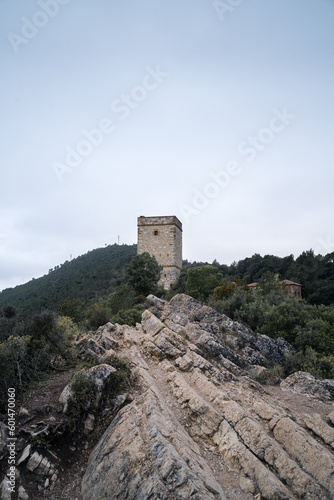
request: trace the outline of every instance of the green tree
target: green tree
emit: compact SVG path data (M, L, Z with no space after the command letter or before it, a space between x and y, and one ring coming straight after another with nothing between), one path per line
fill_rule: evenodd
M316 350L317 352L327 354L334 354L334 334L333 327L326 321L320 318L311 319L306 322L305 326L297 326L295 331L296 335L296 345L300 348L305 349L309 346Z
M86 317L88 325L87 326L91 328L95 329L105 324L110 321L111 311L109 307L104 304L100 301L88 307L86 311Z
M232 282L227 279L224 279L215 290L214 295L214 299L217 300L222 300L230 297L238 290L242 290L247 292L248 290L247 284L245 280L238 277L238 279L236 282Z
M85 303L83 299L75 298L71 300L68 296L60 307L58 313L62 316L68 317L72 319L76 323L82 322L84 313Z
M266 295L278 288L279 284L279 275L274 273L270 271L266 271L262 276L259 282L259 288L256 293L262 293L260 294Z
M150 255L147 251L143 253L135 255L131 261L127 268L126 276L128 280L128 284L139 294L146 296L154 291L160 278L160 274L163 268L157 261L155 257Z
M112 314L117 314L119 311L132 308L135 304L136 300L136 293L134 289L129 285L120 285L112 295L109 301L109 306L111 310Z
M289 294L285 296L284 301L276 306L274 305L265 312L264 317L264 322L260 332L274 338L283 337L294 346L297 334L296 328L304 326L308 320L312 318L313 307L306 302L305 300L296 298Z
M190 295L196 299L202 301L206 301L210 295L214 292L215 288L222 282L223 276L218 272L218 268L214 266L210 265L206 265L193 269L189 269L187 278L185 286L185 290L188 295Z

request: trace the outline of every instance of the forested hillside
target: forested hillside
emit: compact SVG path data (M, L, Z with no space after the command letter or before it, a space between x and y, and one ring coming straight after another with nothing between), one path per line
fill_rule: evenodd
M314 254L313 250L309 250L304 252L295 259L293 255L281 258L273 255L266 255L263 257L259 254L255 254L251 257L233 263L229 266L215 261L211 264L215 265L226 280L237 281L238 278L244 279L248 284L260 281L263 275L268 271L278 275L278 278L282 280L286 279L300 283L302 286L302 297L312 304L320 304L329 305L334 303L334 252L328 254L324 256ZM187 269L205 264L196 262L190 263L186 261L184 264L184 275Z
M115 291L116 287L126 282L125 275L127 266L132 258L136 253L136 245L115 245L95 249L71 261L67 261L61 265L49 270L49 274L14 288L4 290L0 295L0 310L7 305L13 306L20 317L30 316L45 309L57 311L66 299L82 299L88 304L95 302L99 298ZM329 305L334 303L334 252L324 256L316 255L310 250L303 253L295 259L292 255L283 258L271 255L262 256L257 254L229 265L221 264L216 260L212 263L223 277L231 281L235 281L240 277L248 283L259 281L264 274L269 271L278 275L280 279L288 279L302 284L302 295L309 303ZM184 261L180 282L182 292L182 277L185 283L189 269L201 266L207 262L192 262Z
M49 274L14 288L7 289L0 293L0 309L6 305L10 305L15 308L19 316L26 317L46 309L57 311L66 298L79 298L89 303L104 295L109 294L114 291L116 287L124 282L126 268L131 259L136 253L136 245L118 245L114 244L106 247L93 250L71 261L67 261L61 265L49 270Z

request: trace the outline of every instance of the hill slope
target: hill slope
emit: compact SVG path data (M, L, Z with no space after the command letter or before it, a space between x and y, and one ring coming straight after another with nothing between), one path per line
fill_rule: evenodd
M44 309L57 310L66 298L80 298L86 301L93 301L95 297L110 293L120 284L124 282L126 267L136 252L136 245L118 245L114 244L106 247L93 250L71 261L67 261L60 266L56 266L54 270L50 270L49 274L14 288L7 289L0 293L0 309L7 304L14 306L20 316L24 317L39 312Z

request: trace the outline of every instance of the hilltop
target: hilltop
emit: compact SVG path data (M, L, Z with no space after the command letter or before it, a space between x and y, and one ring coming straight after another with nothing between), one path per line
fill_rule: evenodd
M75 298L82 299L86 302L94 302L96 298L113 292L117 286L124 282L126 267L136 253L137 245L119 245L115 244L90 251L83 255L49 270L49 274L37 279L32 280L25 284L4 290L0 295L0 309L8 304L14 307L19 315L23 317L37 313L44 309L57 311L66 298L74 299Z

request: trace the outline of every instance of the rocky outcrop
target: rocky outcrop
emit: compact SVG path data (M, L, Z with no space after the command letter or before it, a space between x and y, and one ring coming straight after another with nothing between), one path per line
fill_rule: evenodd
M226 498L230 500L257 498L270 500L285 499L322 500L334 498L334 478L332 408L325 402L316 398L315 383L327 390L326 397L331 398L331 381L320 382L314 379L308 389L313 395L289 392L292 385L289 381L268 391L251 377L252 370L282 362L292 347L282 339L274 340L254 332L184 295L173 297L170 304L150 297L153 309L159 311L159 318L150 310L144 312L141 325L117 331L118 348L128 357L137 376L138 391L132 402L121 410L112 422L92 454L82 484L82 498L173 499L192 498L197 499ZM292 393L299 403L289 407ZM310 409L312 400L321 414ZM219 473L222 467L225 471L223 479ZM239 479L236 485L234 474L238 474Z
M322 381L302 372L292 375L275 387L262 385L257 381L274 365L282 363L292 347L282 339L274 340L256 333L182 293L167 302L152 296L148 297L151 307L142 314L142 322L133 327L108 324L78 340L81 359L94 359L97 365L80 373L91 377L95 386L96 400L86 413L82 438L87 441L100 430L99 419L105 422L103 434L92 451L81 482L81 499L138 500L154 499L235 500L329 500L334 498L334 433L333 380ZM40 450L30 444L22 447L17 462L18 471L29 471L30 475L43 478L44 484L40 488L45 498L56 499L52 494L61 482L63 470ZM91 407L97 408L109 377L116 371L107 361L116 357L127 358L132 371L131 386L126 392L108 401L108 406L90 413ZM43 422L31 431L30 436L57 431L59 424L45 428ZM73 378L60 396L65 410L72 393ZM9 492L5 478L0 487L4 496ZM64 421L68 416L60 406L59 413ZM6 426L0 428L3 442L6 436ZM78 492L72 498L80 496Z
M334 398L334 380L320 380L308 373L299 371L293 374L288 377L280 384L282 389L285 390L312 395L326 399L330 400Z
M179 424L173 413L169 410L158 392L152 379L140 368L138 373L146 389L137 400L121 410L105 433L92 455L82 485L83 500L94 498L122 498L143 500L148 498L173 499L225 499L224 494L219 484L214 478L210 469L202 457L197 446Z

